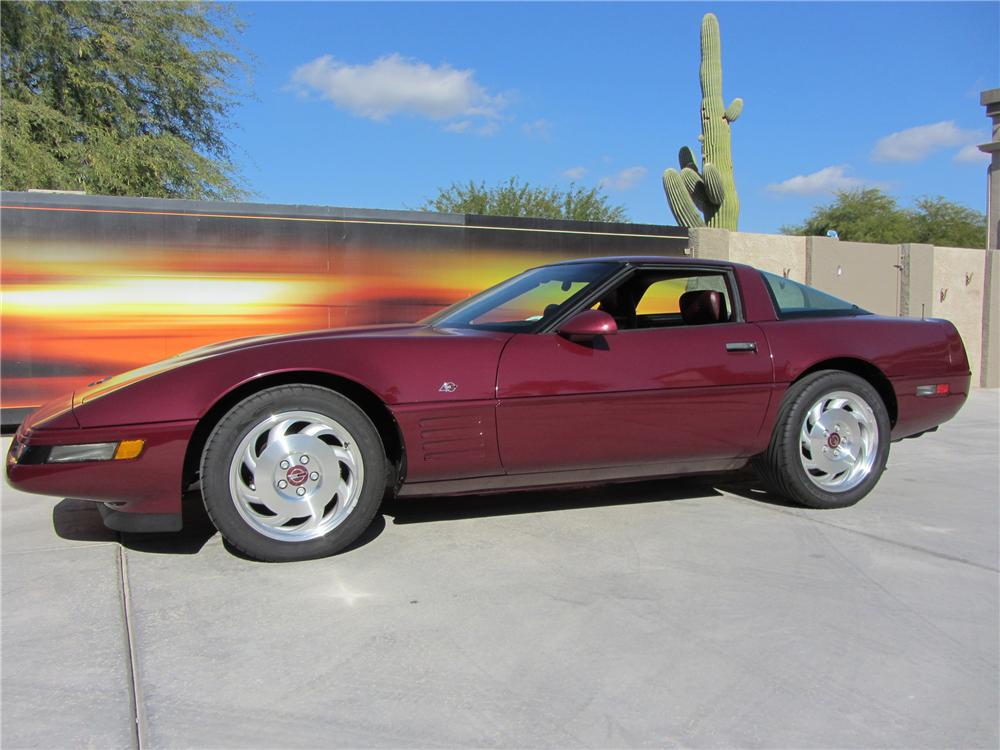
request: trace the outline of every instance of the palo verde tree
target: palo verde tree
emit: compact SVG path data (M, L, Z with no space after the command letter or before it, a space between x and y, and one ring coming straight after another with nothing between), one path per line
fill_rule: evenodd
M915 200L915 210L909 212L911 218L912 236L918 238L910 241L946 247L986 248L987 240L987 218L985 214L947 200L939 196L934 198L926 197Z
M585 188L572 185L566 191L555 187L533 186L526 182L522 184L515 176L492 187L487 187L484 182L463 184L453 183L448 188L440 188L437 196L428 200L421 206L423 210L454 213L575 220L582 221L625 222L629 219L623 206L609 205L608 198L599 187Z
M2 162L0 186L11 191L32 188L79 190L101 194L229 200L244 195L224 134L239 93L234 78L249 69L232 47L242 25L229 6L198 2L132 2L91 0L83 2L4 2L0 41L2 64Z
M833 203L816 207L811 214L801 225L783 226L780 230L786 234L822 236L833 229L841 240L892 244L907 243L923 243L941 246L984 248L986 244L986 218L984 214L941 197L916 199L913 209L900 207L896 199L877 188L838 192Z

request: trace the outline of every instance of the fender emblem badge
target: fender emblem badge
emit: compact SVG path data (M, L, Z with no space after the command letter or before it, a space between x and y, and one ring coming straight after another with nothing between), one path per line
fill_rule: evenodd
M457 390L458 386L454 382L446 381L441 386L439 389L439 392L451 393Z

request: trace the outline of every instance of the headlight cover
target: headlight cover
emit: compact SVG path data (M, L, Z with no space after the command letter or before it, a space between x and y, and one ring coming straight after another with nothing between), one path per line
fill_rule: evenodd
M144 440L124 440L115 442L52 446L44 463L69 463L74 462L134 459L140 455L144 446Z
M112 459L118 444L112 441L111 443L101 443L55 446L51 446L46 463L60 463L107 460Z

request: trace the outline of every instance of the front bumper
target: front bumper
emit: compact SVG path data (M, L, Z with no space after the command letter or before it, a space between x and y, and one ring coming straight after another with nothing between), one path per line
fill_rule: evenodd
M14 437L6 458L6 474L9 485L26 492L107 503L113 514L105 514L106 524L119 530L145 530L140 528L127 528L129 519L121 516L141 515L162 517L152 521L150 530L178 530L180 525L183 467L188 445L197 421L176 422L79 429L49 429L22 427ZM143 439L146 444L140 457L130 460L101 460L66 463L44 463L44 457L52 446L110 442ZM170 522L163 516L177 516Z

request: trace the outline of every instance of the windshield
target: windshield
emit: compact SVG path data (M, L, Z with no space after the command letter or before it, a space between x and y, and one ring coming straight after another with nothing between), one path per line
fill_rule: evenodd
M543 321L550 319L587 292L594 284L603 280L619 268L619 264L608 262L585 262L541 267L527 271L492 288L443 310L422 322L440 328L465 328L506 332L531 332Z

